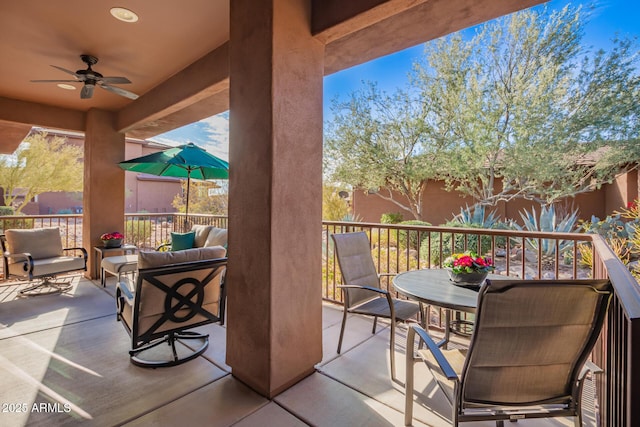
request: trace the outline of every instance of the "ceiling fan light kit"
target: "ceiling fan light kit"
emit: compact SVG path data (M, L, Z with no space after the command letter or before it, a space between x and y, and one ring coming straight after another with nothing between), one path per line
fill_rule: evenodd
M105 77L100 73L93 70L92 66L98 62L98 58L87 54L83 54L79 56L83 62L87 64L87 69L74 72L58 66L52 65L51 66L66 73L74 76L76 80L30 80L37 83L46 82L64 83L79 82L84 83L80 96L83 99L88 99L92 97L94 89L96 86L113 93L131 99L137 99L138 95L134 93L112 85L117 84L130 84L131 82L127 77ZM65 89L69 89L68 85L58 85Z

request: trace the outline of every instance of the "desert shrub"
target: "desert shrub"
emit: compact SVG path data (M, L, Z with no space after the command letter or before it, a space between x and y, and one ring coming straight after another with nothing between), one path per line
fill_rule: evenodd
M425 240L422 241L420 250L421 258L426 261L430 257L431 264L438 265L453 253L463 252L466 250L471 250L482 255L490 253L494 244L492 236L487 235L467 234L465 243L465 234L461 233L445 233L433 232L431 235L431 247L429 247L429 241ZM477 229L486 228L479 224L464 224L452 221L445 224L446 227L455 227L463 229ZM506 248L506 236L495 236L495 248ZM493 229L512 229L507 223L500 222L494 224ZM455 234L455 241L451 242L454 237ZM480 247L477 245L480 241Z
M418 269L418 259L407 254L406 250L401 250L397 248L381 248L379 254L377 250L372 251L373 260L379 273L398 273ZM381 283L384 288L387 283L387 279L381 278Z
M403 249L407 249L407 241L409 244L409 249L417 250L425 239L427 238L429 232L421 232L410 230L398 230L398 246ZM403 225L428 226L431 226L431 224L427 222L416 220L409 220L407 221L403 221L398 224ZM420 236L420 240L418 240L418 235Z
M634 228L640 221L640 220L636 219L629 221L624 221L619 213L608 216L601 220L597 216L592 216L590 220L580 222L578 230L587 233L594 234L598 234L608 240L615 238L629 238L634 233Z
M15 214L14 208L10 206L0 206L0 216L10 216Z
M379 234L377 229L372 230L370 234L370 240L373 248L379 247L383 248L388 247L398 247L398 229L379 228Z
M26 218L23 214L15 215L15 210L11 207L3 207L4 211L2 216L9 216L13 218L2 219L0 224L1 230L14 229L32 229L34 226L34 218Z
M402 214L398 213L385 213L381 215L380 223L385 224L397 224L403 221L403 217Z
M131 220L127 220L125 224L125 234L127 242L128 243L141 247L145 247L145 239L151 236L152 226L150 222L142 220L133 219ZM156 246L156 242L151 242L152 246Z

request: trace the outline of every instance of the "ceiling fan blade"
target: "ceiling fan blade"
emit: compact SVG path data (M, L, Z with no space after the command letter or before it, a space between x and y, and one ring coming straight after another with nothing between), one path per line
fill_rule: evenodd
M118 87L115 87L104 84L100 84L100 87L106 90L124 97L135 100L139 97L138 95L129 91L122 89Z
M130 84L131 82L130 80L125 77L103 77L100 79L103 83L110 84Z
M80 95L81 99L88 99L92 97L95 86L91 85L85 84L82 89Z
M81 81L78 80L30 80L30 82L72 82L76 83Z
M54 65L50 65L53 67L59 70L72 75L79 79L84 80L75 72L71 71L61 67Z

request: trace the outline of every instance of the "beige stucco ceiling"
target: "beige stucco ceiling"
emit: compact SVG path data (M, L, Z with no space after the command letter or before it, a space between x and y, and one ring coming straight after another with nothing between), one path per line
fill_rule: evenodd
M73 77L49 65L55 65L74 71L87 68L78 56L90 53L100 60L93 68L105 76L126 76L132 83L118 86L138 94L143 94L228 40L229 36L229 0L158 1L138 0L118 2L75 0L54 1L40 0L2 0L0 8L0 94L5 97L83 111L93 108L115 111L129 104L131 100L97 88L92 99L80 99L81 83L73 83L79 89L72 91L58 88L55 83L31 83L37 79L68 79ZM137 23L124 23L113 18L109 11L111 7L124 5L140 15Z
M0 0L0 152L10 152L21 139L17 135L34 125L83 132L86 111L97 109L114 112L116 128L130 137L147 138L210 116L228 109L229 77L228 65L230 22L230 0L129 0L125 2L66 0ZM544 1L540 0L351 0L345 5L344 0L310 0L310 32L325 45L325 75ZM75 71L87 68L80 58L80 54L91 54L100 60L92 69L106 76L125 76L132 84L114 85L140 95L136 101L96 88L92 99L80 99L81 83L73 83L77 90L63 90L54 83L35 83L30 80L74 78L51 65ZM140 15L137 23L125 23L114 19L108 11L115 6L125 6Z

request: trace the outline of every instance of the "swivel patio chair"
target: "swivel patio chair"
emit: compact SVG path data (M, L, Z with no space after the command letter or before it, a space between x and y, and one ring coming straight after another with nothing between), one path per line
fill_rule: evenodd
M174 366L196 358L206 350L209 344L208 336L187 330L200 326L221 321L224 317L225 292L224 279L227 264L226 251L223 247L218 246L173 252L139 252L138 273L133 287L129 276L116 287L117 320L122 322L131 339L130 361L137 366L156 368ZM153 354L153 349L162 344L169 344L172 354L164 355ZM185 343L177 348L177 343Z
M70 281L53 281L56 276L64 273L87 270L87 250L81 247L63 248L60 228L24 229L7 229L4 234L0 235L0 243L3 255L4 280L14 277L27 280L31 282L38 279L35 283L19 292L20 296L27 296L42 295L67 291L71 286Z
M380 283L380 276L377 272L371 254L371 249L368 237L365 232L354 232L356 233L333 234L332 235L344 285L338 287L343 291L344 306L342 322L337 352L340 353L348 313L373 316L373 323L372 334L376 332L377 317L391 319L390 342L390 354L391 376L395 380L395 334L396 322L400 321L405 322L414 317L419 317L422 311L420 305L414 302L393 298L390 292L381 288Z
M516 421L524 418L575 417L575 426L582 426L582 390L587 373L601 370L587 360L601 330L612 293L611 284L605 280L566 280L548 281L488 280L479 293L475 327L468 351L440 349L428 333L419 326L412 326L407 337L405 425L411 425L413 416L414 353L415 335L426 344L426 349L418 350L419 359L426 363L452 406L452 420L455 427L461 422L495 420L497 426L504 426L504 420Z

